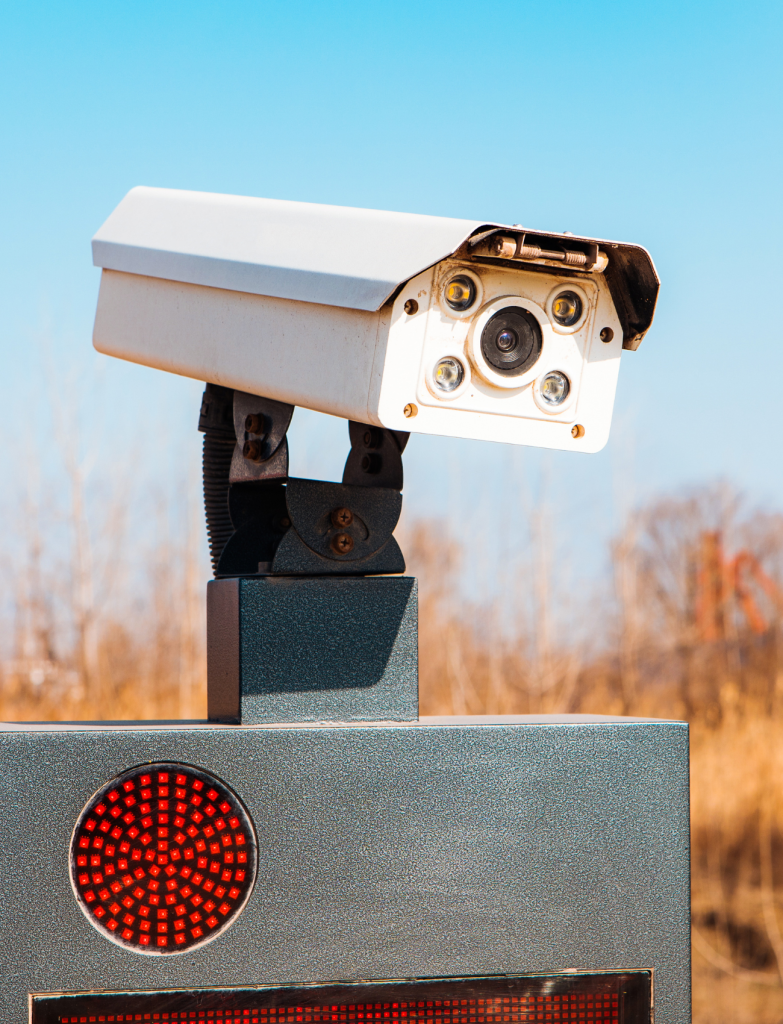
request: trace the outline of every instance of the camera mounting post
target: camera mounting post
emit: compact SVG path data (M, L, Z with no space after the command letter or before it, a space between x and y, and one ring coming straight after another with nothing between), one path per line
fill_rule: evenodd
M199 428L204 434L203 461L205 513L215 579L208 584L208 706L210 719L236 724L280 720L281 713L292 720L414 720L418 715L417 644L417 581L399 576L406 566L393 532L401 513L403 477L402 456L409 433L349 421L350 448L341 484L289 477L287 429L295 406L208 383L202 401Z

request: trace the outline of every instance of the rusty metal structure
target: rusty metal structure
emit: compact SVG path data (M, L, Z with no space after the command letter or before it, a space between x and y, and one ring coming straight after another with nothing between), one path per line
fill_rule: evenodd
M757 599L761 593L778 613L783 613L783 592L763 568L757 556L744 548L732 557L725 556L721 531L704 531L700 538L696 588L695 621L699 640L709 643L726 639L729 614L733 606L740 611L748 627L754 634L761 635L771 626L771 617L763 612Z

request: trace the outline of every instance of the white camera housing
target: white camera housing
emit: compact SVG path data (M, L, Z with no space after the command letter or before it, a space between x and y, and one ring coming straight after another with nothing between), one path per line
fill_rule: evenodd
M139 187L125 197L93 239L94 263L103 269L93 340L99 352L330 414L392 429L590 452L601 450L608 439L621 350L637 348L653 317L659 282L648 252L637 246L480 222L241 197ZM468 279L473 298L466 310L451 307L444 291L457 275ZM522 352L520 336L531 345L529 361L509 369L489 362L506 359L504 344ZM553 304L565 293L577 314L567 323L558 323ZM439 382L437 365L446 358L444 378Z

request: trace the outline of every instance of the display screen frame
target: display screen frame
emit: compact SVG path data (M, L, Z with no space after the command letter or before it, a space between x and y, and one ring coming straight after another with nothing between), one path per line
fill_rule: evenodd
M139 1021L152 1024L226 1024L241 1019L248 1024L294 1024L332 1021L336 1024L369 1024L367 1012L357 1013L356 1007L380 1004L378 1024L446 1024L524 1024L528 1021L543 1024L653 1024L653 972L651 968L619 971L590 972L572 971L515 975L466 976L277 986L30 994L30 1024L59 1024ZM617 1013L594 1012L600 994L603 1006L616 1005ZM471 1007L471 1001L492 1000L492 1012ZM515 1000L510 1009L498 1007L497 1000ZM353 1019L347 1014L339 1011L354 1008ZM527 1001L521 1010L519 1000L524 996ZM531 998L542 1005L533 1007ZM578 1006L583 994L585 1006Z

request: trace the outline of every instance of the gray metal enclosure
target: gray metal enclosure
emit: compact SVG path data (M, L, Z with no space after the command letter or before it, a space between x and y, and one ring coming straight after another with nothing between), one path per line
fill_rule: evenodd
M0 1022L20 1024L28 1019L28 993L39 992L258 985L388 978L652 969L657 1024L685 1024L690 1018L688 731L684 723L570 716L424 719L410 723L299 724L226 727L207 725L5 725L0 728ZM138 764L170 760L201 768L223 780L243 801L255 825L259 854L259 875L248 903L233 925L207 945L176 955L145 956L110 942L89 923L77 903L69 878L69 846L75 823L89 797L116 775Z

